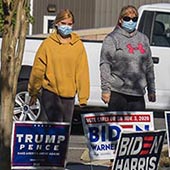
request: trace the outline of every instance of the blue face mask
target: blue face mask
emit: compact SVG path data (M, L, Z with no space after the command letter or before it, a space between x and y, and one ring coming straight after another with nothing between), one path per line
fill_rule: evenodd
M131 20L129 21L123 21L122 26L122 28L126 30L126 31L130 33L134 31L136 27L137 23L138 22L134 22Z
M66 25L59 25L61 26L57 26L57 28L60 34L64 36L69 36L67 35L71 34L72 30L72 26Z

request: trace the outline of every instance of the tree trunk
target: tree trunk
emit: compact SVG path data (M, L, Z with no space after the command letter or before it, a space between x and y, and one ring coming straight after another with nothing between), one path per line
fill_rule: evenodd
M29 0L14 0L13 3L9 0L3 0L3 7L5 16L3 36L2 35L1 66L1 115L0 113L1 119L1 138L2 142L1 145L5 148L10 148L11 141L12 121L14 104L16 92L17 83L22 61L25 44L25 39L27 31L28 23L27 11L29 6ZM11 21L16 20L15 24ZM11 157L8 154L9 158Z

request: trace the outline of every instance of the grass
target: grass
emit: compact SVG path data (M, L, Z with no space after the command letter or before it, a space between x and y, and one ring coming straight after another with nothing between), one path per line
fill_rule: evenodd
M166 150L163 150L161 154L159 166L161 167L170 167L170 157L168 155L168 148L164 149ZM169 169L170 169L170 168L169 168Z

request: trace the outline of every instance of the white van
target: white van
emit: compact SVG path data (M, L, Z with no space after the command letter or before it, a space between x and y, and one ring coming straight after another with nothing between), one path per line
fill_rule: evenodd
M151 48L155 71L156 79L156 90L157 100L155 103L147 102L147 108L150 109L169 110L170 108L170 3L161 3L159 4L154 4L141 6L139 9L139 15L138 30L146 34L148 37L150 41Z

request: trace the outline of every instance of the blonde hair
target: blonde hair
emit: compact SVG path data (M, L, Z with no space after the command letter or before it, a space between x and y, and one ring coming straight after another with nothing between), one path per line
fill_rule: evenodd
M125 16L129 14L135 14L137 18L138 16L138 12L135 6L131 5L126 5L128 6L125 6L121 9L117 23L117 25L121 26L119 25L121 25L120 20Z
M135 6L131 5L126 5L128 6L125 6L121 9L119 17L119 19L121 19L125 16L129 14L135 14L137 18L138 16L138 12Z
M58 12L57 15L54 21L54 24L56 24L61 21L65 19L71 18L74 24L74 16L72 12L68 9L64 9L60 11L59 10L59 14Z

